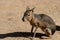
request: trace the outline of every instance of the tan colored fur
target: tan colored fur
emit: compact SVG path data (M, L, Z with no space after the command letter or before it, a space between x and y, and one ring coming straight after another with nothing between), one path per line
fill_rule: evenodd
M51 20L52 21L51 19L47 18L48 20L46 21L50 21L50 23L49 23L45 21L43 21L47 19L44 19L44 20L38 17L34 16L33 13L34 8L31 9L28 7L26 12L25 13L26 16L23 17L23 21L25 17L28 21L29 21L32 26L31 30L31 34L32 33L35 26L36 28L34 32L34 34L32 40L33 40L36 34L37 29L40 28L43 32L44 30L45 34L49 36L50 38L51 36L51 32L49 32L49 30L47 26L51 25L53 28L55 25L54 21L52 24ZM44 14L42 15L39 16L41 17L42 16L43 19ZM46 17L48 17L47 15Z

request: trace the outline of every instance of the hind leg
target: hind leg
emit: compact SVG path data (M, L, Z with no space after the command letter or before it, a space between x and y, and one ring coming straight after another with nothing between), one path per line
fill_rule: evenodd
M44 31L46 35L50 38L52 37L51 30L47 28L44 30Z

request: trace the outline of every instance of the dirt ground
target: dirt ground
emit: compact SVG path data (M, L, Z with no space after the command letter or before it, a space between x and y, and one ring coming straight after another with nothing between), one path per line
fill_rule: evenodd
M29 36L31 28L31 27L29 23L30 22L25 21L27 22L24 22L21 20L25 11L27 6L29 6L31 8L36 7L34 11L35 13L39 14L43 13L44 14L50 15L48 16L53 17L51 18L55 21L56 25L59 25L60 26L60 4L60 0L0 0L0 40L30 40ZM60 30L58 30L57 30L54 35L53 35L51 39L41 39L38 37L34 38L34 40L60 40ZM42 33L41 29L39 29L38 28L37 33ZM60 29L60 27L59 27L58 29ZM27 36L27 37L26 38L26 36Z

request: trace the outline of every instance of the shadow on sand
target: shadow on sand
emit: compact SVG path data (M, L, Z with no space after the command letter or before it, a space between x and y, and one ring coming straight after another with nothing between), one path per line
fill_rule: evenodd
M8 37L27 37L25 38L29 37L33 37L34 32L33 34L32 32L32 36L30 32L14 32L12 33L0 34L0 39L2 39ZM40 37L44 36L48 36L47 35L40 33L36 33L36 37L42 38Z
M31 36L31 32L12 32L12 33L0 34L0 39L2 39L8 37L33 37L33 33L34 34L33 32ZM48 36L47 35L40 33L36 33L36 37L42 38L40 37L44 36ZM56 26L56 30L59 31L60 31L60 26Z

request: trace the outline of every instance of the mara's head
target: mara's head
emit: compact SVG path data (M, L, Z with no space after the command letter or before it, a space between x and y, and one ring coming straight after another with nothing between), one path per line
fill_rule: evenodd
M22 20L23 21L25 21L26 18L29 22L32 18L32 17L35 7L31 9L28 7L27 7L25 12L24 13Z

